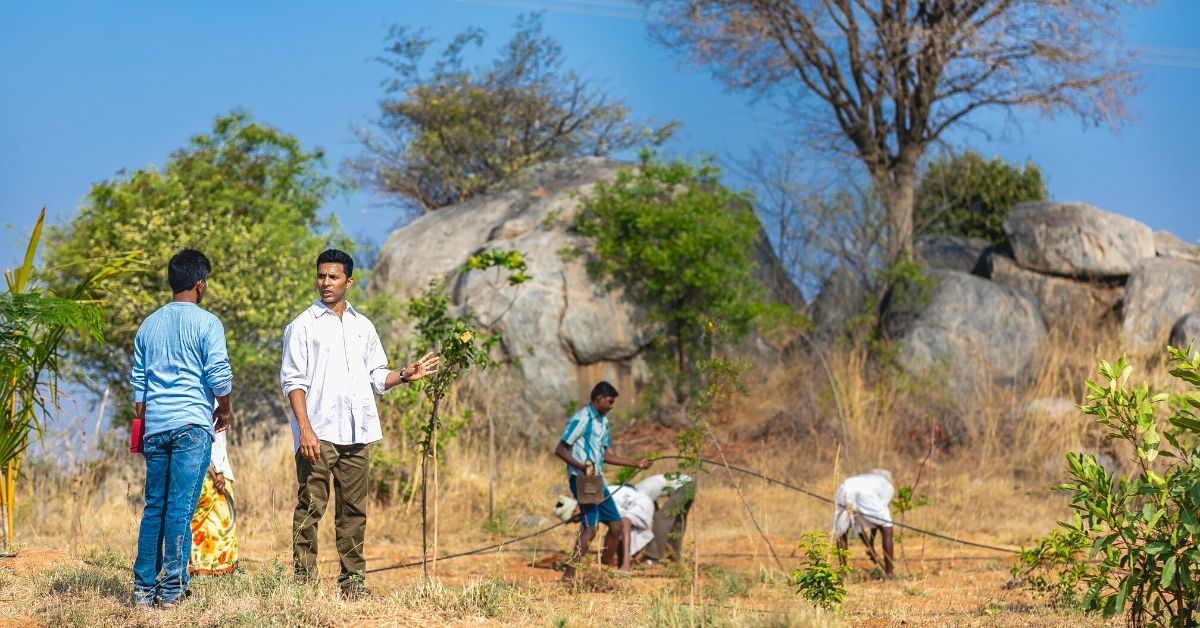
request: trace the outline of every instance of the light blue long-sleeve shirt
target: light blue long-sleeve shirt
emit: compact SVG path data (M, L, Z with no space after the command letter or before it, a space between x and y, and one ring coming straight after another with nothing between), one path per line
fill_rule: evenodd
M215 397L228 395L232 387L232 372L229 362L223 325L217 317L192 303L173 301L157 310L144 320L135 337L134 362L130 380L135 402L146 401L145 419L146 435L169 431L185 425L200 425L213 434L213 413Z

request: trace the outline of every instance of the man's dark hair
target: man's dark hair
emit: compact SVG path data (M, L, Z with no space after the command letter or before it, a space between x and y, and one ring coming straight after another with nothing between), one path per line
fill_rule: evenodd
M350 255L340 250L334 249L327 249L318 256L316 263L318 269L323 264L334 263L338 263L342 264L344 273L347 277L351 277L353 272L354 262Z
M168 281L171 288L174 293L184 292L193 288L197 282L206 279L211 271L211 265L207 257L198 250L188 248L182 250L172 257L168 265Z
M600 397L610 397L614 398L618 397L618 392L613 385L606 381L601 381L595 385L591 392L590 399L593 401Z

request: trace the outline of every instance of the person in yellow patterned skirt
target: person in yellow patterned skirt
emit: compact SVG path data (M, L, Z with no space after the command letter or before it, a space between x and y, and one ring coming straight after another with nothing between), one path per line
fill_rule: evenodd
M226 434L222 432L216 435L211 448L211 462L204 481L201 493L191 525L193 540L189 566L191 575L220 575L232 573L237 567L238 556L234 502L231 487L234 477L229 461Z

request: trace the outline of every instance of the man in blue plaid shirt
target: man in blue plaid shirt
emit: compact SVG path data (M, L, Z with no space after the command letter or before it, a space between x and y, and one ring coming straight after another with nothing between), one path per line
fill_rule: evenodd
M600 381L592 390L589 404L571 416L555 451L556 455L566 463L570 488L574 496L578 499L576 478L587 473L588 466L592 465L594 474L602 476L605 462L616 465L648 469L652 463L648 458L638 461L617 456L609 451L612 445L607 414L615 404L618 392L608 381ZM605 500L599 504L580 504L580 520L581 526L572 557L564 567L563 583L573 582L575 570L574 561L585 555L599 523L604 522L609 528L605 544L606 553L611 553L622 547L619 570L629 571L631 567L629 544L625 538L622 519L606 485L604 489Z

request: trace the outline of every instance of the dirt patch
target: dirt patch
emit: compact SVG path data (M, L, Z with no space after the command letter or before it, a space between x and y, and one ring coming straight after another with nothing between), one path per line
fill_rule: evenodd
M29 617L19 616L18 617L6 618L0 618L0 628L23 628L40 627L45 625L37 620Z
M0 558L0 568L21 575L30 575L47 572L59 567L66 566L74 567L83 565L83 561L73 557L59 550L51 548L28 548L18 551L16 557Z

